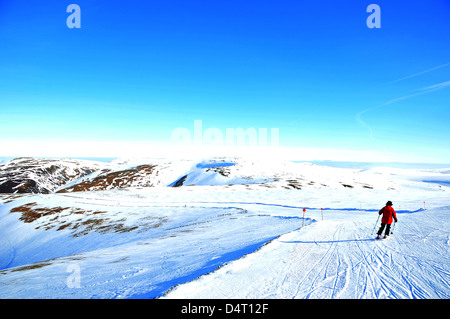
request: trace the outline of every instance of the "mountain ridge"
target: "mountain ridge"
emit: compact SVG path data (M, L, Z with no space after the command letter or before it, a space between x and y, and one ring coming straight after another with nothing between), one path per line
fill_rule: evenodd
M101 167L101 163L92 161L67 159L34 158L30 157L19 157L0 164L0 193L35 193L46 194L51 193L57 188L66 184L71 181L92 173Z
M240 184L250 188L256 187L300 190L304 188L365 188L369 189L378 188L393 188L392 183L374 184L373 177L367 178L367 172L357 169L325 167L309 163L278 162L239 158L229 158L220 157L201 160L173 160L151 159L118 160L107 163L93 161L70 159L26 158L16 158L0 165L0 193L16 194L29 193L47 194L52 193L64 193L86 191L99 191L118 188L141 187L224 186L232 187Z

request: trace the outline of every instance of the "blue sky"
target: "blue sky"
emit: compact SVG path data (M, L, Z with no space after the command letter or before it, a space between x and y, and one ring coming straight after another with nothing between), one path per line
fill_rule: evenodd
M225 132L226 128L278 128L280 147L323 150L321 159L335 159L336 150L349 155L345 160L360 160L359 154L376 154L381 159L409 162L413 161L450 162L450 2L446 0L418 1L271 1L257 0L236 1L155 1L48 1L0 0L0 156L65 156L71 148L70 156L89 156L88 148L82 147L89 142L97 152L92 156L121 156L119 145L143 142L169 144L172 131L181 126L193 131L194 120L202 120L204 128L214 127ZM366 26L367 6L373 2L381 7L381 29L371 29ZM73 2L81 7L81 29L68 29L66 7Z

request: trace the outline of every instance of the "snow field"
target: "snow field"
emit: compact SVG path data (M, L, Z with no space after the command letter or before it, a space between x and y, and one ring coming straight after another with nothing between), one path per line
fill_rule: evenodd
M273 217L267 214L253 213L241 208L228 205L204 206L185 206L176 204L171 206L138 206L133 209L111 208L107 209L108 216L115 223L126 218L128 226L138 226L136 230L120 234L114 233L103 234L93 231L84 236L74 237L69 228L59 231L52 229L45 231L31 231L38 221L28 224L19 224L21 229L1 229L6 238L10 238L16 243L9 253L4 253L1 259L5 269L1 271L0 284L9 285L9 289L0 292L3 298L90 298L153 298L161 295L175 285L188 281L214 270L225 263L257 250L261 246L279 235L299 227L298 223L292 222L292 218ZM93 209L93 203L79 202L66 196L48 195L44 202L54 205ZM81 271L81 289L71 289L67 287L67 267L75 263ZM164 219L158 227L147 227L146 218L156 219ZM4 211L3 218L13 220L16 213L8 213ZM42 198L27 198L26 202L39 202ZM26 234L19 238L13 237L19 232ZM100 205L103 210L107 206ZM89 215L84 218L89 220Z
M449 179L446 171L372 171L365 172L368 183L381 185L388 180L390 187L358 188L341 187L343 170L321 170L314 166L308 172L312 180L317 173L333 187L308 187L298 190L247 184L228 186L222 177L209 173L201 177L196 170L209 165L191 166L191 179L220 185L169 187L143 187L44 195L2 196L0 210L0 298L284 298L450 298L450 274L449 251L450 240L448 187L435 182ZM375 234L371 235L379 210L387 200L393 200L399 221L390 240L374 241ZM44 214L27 222L21 220L28 208ZM183 175L175 170L170 172L172 182ZM79 288L69 285L74 276L78 276ZM241 166L224 164L225 168L240 170ZM434 183L423 183L425 174ZM353 180L350 175L345 177L349 183ZM307 211L303 220L303 207Z
M166 298L265 298L276 299L299 298L344 298L349 299L372 298L450 298L450 278L448 230L450 226L448 220L449 208L445 208L411 214L399 214L399 225L390 239L375 242L370 233L372 225L368 221L368 213L348 214L336 212L338 220L320 221L282 236L253 254L232 262L212 274L179 287L169 294ZM436 223L441 225L436 229Z

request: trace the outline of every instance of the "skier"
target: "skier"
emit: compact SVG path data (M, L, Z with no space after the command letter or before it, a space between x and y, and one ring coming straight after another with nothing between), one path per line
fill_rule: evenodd
M387 201L385 208L384 206L379 212L379 215L383 214L381 226L378 232L378 235L376 239L380 239L383 231L386 227L385 235L385 239L389 237L390 231L390 227L394 218L395 222L397 222L398 221L395 210L392 206L393 205L391 201Z

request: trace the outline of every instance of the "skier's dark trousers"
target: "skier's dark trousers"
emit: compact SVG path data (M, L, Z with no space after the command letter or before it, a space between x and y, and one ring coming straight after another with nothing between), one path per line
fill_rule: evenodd
M388 237L390 233L390 228L393 221L394 219L396 223L398 221L395 210L392 206L393 205L391 201L388 201L385 207L384 207L379 211L379 215L383 215L381 223L381 226L378 232L378 236L380 237L384 229L386 228L385 235L385 237Z

